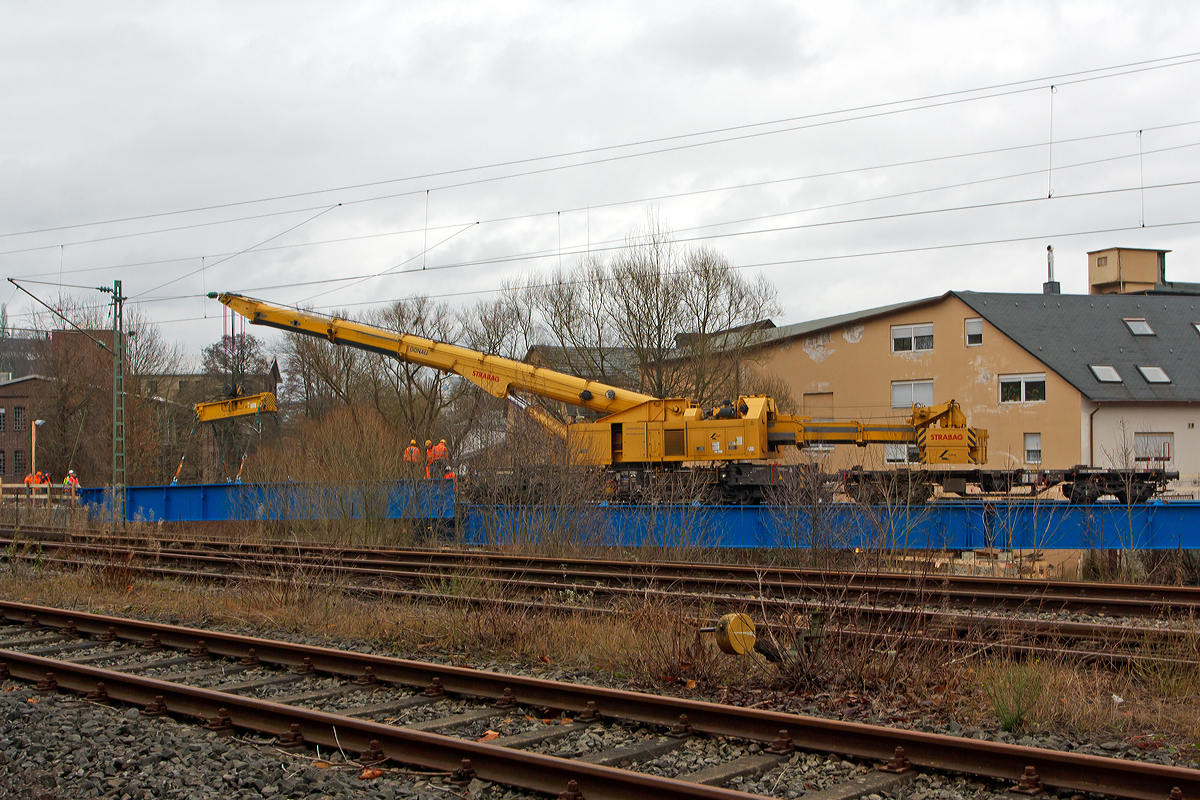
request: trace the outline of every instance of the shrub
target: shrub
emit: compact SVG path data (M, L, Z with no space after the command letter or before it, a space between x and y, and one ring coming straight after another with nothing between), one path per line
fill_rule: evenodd
M981 671L982 686L1003 730L1012 732L1022 728L1030 713L1039 702L1045 686L1045 677L1039 663L989 662Z

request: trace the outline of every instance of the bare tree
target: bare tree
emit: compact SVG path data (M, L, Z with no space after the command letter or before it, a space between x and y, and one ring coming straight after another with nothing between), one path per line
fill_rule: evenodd
M282 400L286 406L298 409L300 416L306 419L320 419L336 407L355 402L357 377L366 354L361 351L336 345L325 340L307 336L295 335L286 338L283 343L283 359L286 376Z
M454 438L455 424L444 412L468 389L466 382L456 375L392 358L379 357L377 361L368 357L363 378L369 401L402 429L419 438L423 433L429 439ZM426 297L417 297L398 301L367 316L365 322L379 327L440 342L453 342L459 340L463 333L460 320L445 303L437 303Z
M614 259L610 267L608 318L621 344L631 348L636 358L642 390L658 397L689 396L679 377L679 362L674 359L676 336L688 330L684 313L686 282L682 279L683 259L666 226L652 214L645 228L627 238L625 247Z
M676 358L684 368L683 383L694 398L711 403L723 394L739 395L745 391L742 381L743 366L749 357L747 347L754 342L760 330L757 323L778 312L777 291L762 275L750 281L737 273L723 256L710 248L704 247L686 253L684 277L685 288L682 294L684 324L688 333L676 339L682 353Z
M204 348L202 352L202 368L208 374L214 376L228 376L231 384L227 389L227 393L239 386L245 387L249 378L266 375L269 368L269 363L264 353L261 340L251 334L243 332L235 334L224 334L218 342Z
M718 252L706 246L686 251L677 245L668 227L652 213L645 226L628 236L625 247L608 263L591 256L570 272L556 271L548 279L530 278L528 296L548 345L555 348L557 369L662 397L688 397L707 404L742 393L742 371L751 354L748 349L760 335L757 323L778 311L777 291L765 278L746 279Z
M595 256L583 260L576 270L556 271L530 291L529 300L536 309L549 343L559 348L561 358L554 368L627 388L636 388L637 376L630 375L618 355L623 345L612 323L613 281L607 266Z
M35 327L45 332L38 371L48 377L41 401L45 425L39 437L39 465L59 477L74 468L84 483L102 483L111 479L113 356L111 322L105 319L105 306L63 295L54 304L55 313L46 312L35 316ZM163 436L172 418L181 413L190 419L191 409L165 398L155 375L177 369L183 355L182 347L166 340L159 329L139 310L129 310L126 319L126 393L125 412L126 434L126 480L131 483L154 483L163 480L163 465L176 457Z
M495 298L481 301L471 308L460 313L459 322L466 345L481 352L518 360L523 359L537 338L538 327L534 320L534 306L531 295L534 290L514 281L506 280Z
M166 340L159 327L140 309L134 308L126 313L125 329L126 339L126 362L130 375L136 381L135 390L142 394L144 379L150 376L176 373L183 370L187 362L185 350L180 343Z

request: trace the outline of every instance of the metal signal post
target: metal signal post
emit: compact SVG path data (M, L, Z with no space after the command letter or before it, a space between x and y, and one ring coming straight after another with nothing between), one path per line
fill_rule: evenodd
M122 295L122 281L116 279L111 290L103 286L100 291L113 294L113 432L112 436L113 494L113 526L115 530L118 519L124 524L126 517L125 397L124 379L125 363L125 345L123 333L123 303L127 298Z

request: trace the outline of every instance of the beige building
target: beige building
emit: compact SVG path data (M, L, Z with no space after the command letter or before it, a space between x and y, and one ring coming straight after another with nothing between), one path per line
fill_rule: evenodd
M1165 285L1165 258L1168 251L1125 248L1110 248L1088 253L1090 294L1128 294L1152 291L1158 286Z
M1154 275L1136 284L1142 291L1166 290L1167 294L1081 295L950 292L941 296L769 330L759 342L760 369L787 382L801 412L815 419L855 419L873 423L906 418L913 403L931 404L954 398L960 403L971 425L988 430L990 468L1064 469L1079 464L1110 467L1163 467L1184 473L1179 489L1195 486L1200 472L1200 370L1196 369L1200 348L1200 298L1163 284L1156 257ZM903 463L913 456L904 445L886 448L826 448L815 453L833 468ZM1094 272L1099 292L1111 283L1108 272Z

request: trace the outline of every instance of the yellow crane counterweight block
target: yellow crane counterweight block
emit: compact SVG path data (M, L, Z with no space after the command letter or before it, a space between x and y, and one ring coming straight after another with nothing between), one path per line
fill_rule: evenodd
M717 644L722 652L732 655L744 655L754 650L756 641L756 631L754 622L748 615L740 613L731 613L723 616L718 620L714 631Z

